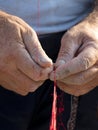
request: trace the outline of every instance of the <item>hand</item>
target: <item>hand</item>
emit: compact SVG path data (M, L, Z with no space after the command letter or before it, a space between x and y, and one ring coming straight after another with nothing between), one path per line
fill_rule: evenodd
M47 79L49 74L52 70L52 62L45 53L42 48L39 42L36 34L34 30L30 28L30 26L26 24L23 20L15 16L14 16L1 12L0 15L0 85L7 89L15 92L19 94L24 95L28 94L29 92L33 92Z
M57 84L59 88L68 93L73 95L78 96L85 94L96 87L98 84L98 25L92 24L87 23L89 22L81 22L81 23L77 25L72 28L66 33L64 35L62 38L61 42L61 46L57 60L55 64L56 70L55 69L56 73L55 76L57 80ZM54 73L52 72L50 76L50 79L53 80L54 78Z

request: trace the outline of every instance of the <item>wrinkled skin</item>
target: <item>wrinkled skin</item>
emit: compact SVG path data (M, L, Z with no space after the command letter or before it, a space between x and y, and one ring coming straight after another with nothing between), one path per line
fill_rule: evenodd
M15 16L10 15L2 12L0 12L0 85L7 89L22 95L26 95L30 92L34 92L48 77L49 74L52 70L52 66L53 66L52 62L45 53L42 48L36 34L34 30L22 20L19 18Z
M61 46L57 60L55 64L56 68L56 77L59 88L68 93L77 96L79 96L87 93L93 89L98 85L98 25L93 23L93 24L86 21L84 21L73 27L66 33L64 35L62 38L61 42ZM54 75L53 71L50 75L50 79L52 80L54 79Z
M42 48L36 34L34 30L29 27L24 21L17 17L3 13L4 14L0 14L0 85L1 85L6 88L19 94L24 95L28 94L30 92L34 92L45 80L49 78L54 81L53 63L52 62L45 53ZM90 23L87 21L83 21L70 29L67 33L64 34L61 41L61 47L55 65L56 69L56 73L57 84L59 88L68 93L73 95L78 96L82 95L90 91L95 88L98 84L98 35L97 37L98 31L98 22L94 24L94 22Z

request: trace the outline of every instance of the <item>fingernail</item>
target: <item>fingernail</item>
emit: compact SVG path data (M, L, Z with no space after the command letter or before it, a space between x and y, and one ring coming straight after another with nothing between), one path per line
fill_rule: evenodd
M53 65L53 64L52 60L48 58L46 59L47 58L42 58L41 61L42 62L47 66Z
M43 72L47 72L48 73L52 72L53 68L52 65L51 67L47 67Z
M51 59L49 58L42 58L40 59L41 63L44 63L42 64L46 67L51 67L49 66L53 65L53 63Z
M60 60L57 62L58 66L61 65L65 64L65 61L64 60Z

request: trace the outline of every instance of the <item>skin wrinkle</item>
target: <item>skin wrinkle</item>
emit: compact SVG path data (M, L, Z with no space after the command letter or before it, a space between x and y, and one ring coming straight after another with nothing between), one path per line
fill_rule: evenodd
M78 24L73 28L72 28L68 31L68 35L67 34L67 33L63 36L65 37L64 44L61 40L61 49L65 43L68 44L68 40L69 42L71 38L73 42L69 45L73 44L77 44L78 48L79 48L81 44L86 44L86 42L83 43L83 40L82 38L86 38L82 34L87 33L85 26L85 25L90 24L96 23L89 28L88 29L88 33L94 30L94 26L96 26L97 27L98 23L98 21L96 20L95 20L97 16L98 15L96 11L98 11L98 0L96 0L95 8L93 12L85 20ZM64 87L63 89L64 91L69 93L70 94L77 96L87 93L89 91L94 88L94 86L90 86L89 83L86 87L85 85L84 91L82 87L77 85L76 87L70 86L70 82L67 87L65 80L66 76L66 73L61 73L62 77L65 77L61 80L63 81L62 84L59 85L60 88ZM91 65L88 59L85 59L85 55L79 64L80 66L80 68L78 66L77 68L77 64L75 64L77 71L75 71L72 72L74 73L70 72L72 71L68 72L70 70L74 70L72 69L75 68L75 65L73 68L73 66L73 64L71 64L70 68L70 69L62 68L67 66L63 66L59 68L59 70L57 70L60 65L56 67L56 72L59 76L60 73L60 68L62 72L63 71L64 71L68 73L71 73L74 75L75 75L74 72L80 72L80 74L82 70L85 70L85 73L89 67L94 65L93 64L91 61ZM17 18L17 20L12 16L11 16L9 17L8 17L11 21L10 24L12 24L13 22L18 23L15 21L18 21L19 25L19 28L22 28L21 26L23 26L23 29L22 31L24 31L23 34L27 35L28 38L27 39L29 39L34 43L36 44L33 40L35 39L30 39L30 38L31 34L26 32L26 29L33 33L31 29L29 28L27 24L25 24L22 20ZM29 87L24 85L25 88L23 88L19 90L19 88L14 90L12 89L14 88L9 88L7 85L9 82L14 80L12 83L11 86L15 83L14 82L16 83L15 85L17 85L17 83L14 78L13 80L9 80L9 78L6 77L8 80L5 85L4 85L7 89L7 87L11 90L16 91L14 92L21 93L23 95L25 95L25 90L27 87L27 93L31 91L30 90ZM17 31L13 29L15 25L16 26L18 25L16 24L15 23L13 27L10 25L12 30L9 29L9 32L7 32L9 36L9 38L12 38L12 36L17 39L19 35L19 31L15 36L13 34ZM73 55L71 58L74 58L75 51L77 51L75 47L71 46L68 48L69 54L69 56L71 52ZM38 68L41 68L42 71L43 69L41 67L43 65L43 61L41 65L40 60L37 60L32 58L33 61L34 59L34 63L40 67ZM27 77L28 83L33 84L35 83L33 81L30 83L29 77L33 77L25 71ZM28 42L32 43L28 40L26 40L26 38L27 37L23 35L23 37L22 37L25 43L26 44ZM24 78L22 79L21 75L24 73L21 73L20 78L21 76L19 87L22 81L27 80ZM29 54L33 55L30 48L32 47L30 46L29 46L27 51L29 51ZM44 55L46 59L47 64L51 64L49 60L50 59L47 59L45 55ZM95 37L94 37L96 41L97 38L95 38L97 35L97 28L94 34L96 33ZM63 60L66 60L66 56L64 53L63 57L64 56ZM78 57L82 51L76 55L78 56L76 57L80 58L82 57ZM81 62L85 63L83 65L82 63L83 67L81 67ZM3 13L0 13L7 17L8 16ZM50 73L48 72L44 74L48 75ZM81 33L81 38L82 40L78 40L80 39L80 35ZM21 71L23 71L24 72L22 69L22 67L20 67ZM73 130L73 124L72 127L70 130ZM66 38L66 34L68 36L70 37ZM59 59L58 57L56 63L57 63ZM68 60L73 60L69 58ZM96 61L97 63L97 59L96 57ZM31 68L31 72L33 71ZM50 74L50 78L51 80L51 76ZM96 85L98 84L96 81ZM66 53L65 51L62 52ZM72 62L74 63L75 62L77 61ZM47 66L44 67L47 68ZM14 72L13 70L12 74ZM39 73L38 73L39 75L41 74ZM59 78L58 81L60 81ZM40 84L36 85L38 86ZM87 50L88 52L88 47ZM40 56L40 51L39 54ZM24 76L25 78L25 75L23 75ZM77 88L79 87L80 89ZM20 91L23 90L22 92ZM16 36L17 34L17 38ZM7 36L6 38L8 38ZM89 38L88 36L87 38ZM38 56L37 58L39 58ZM36 88L37 90L37 86ZM9 33L10 32L12 33ZM36 39L36 36L35 37ZM13 39L12 40L13 42ZM73 53L72 52L73 50ZM68 52L67 53L68 55ZM67 75L68 77L68 74Z
M8 47L9 45L7 44L16 44L15 42L13 43L14 40L24 41L25 42L24 47L28 41L28 43L29 47L27 49L29 50L25 50L29 53L31 59L38 65L43 68L45 62L41 61L41 59L38 60L35 58L36 56L32 58L33 53L31 50L31 46L32 46L30 41L29 40L33 41L33 45L38 44L38 46L40 46L39 41L36 43L35 44L35 39L38 40L36 35L35 31L30 28L23 20L15 16L10 15L5 13L1 11L0 12L0 26L2 25L4 29L2 29L0 30L1 38L0 36L2 43L1 48L5 48L5 40L9 41L7 42L6 43L7 48L6 50L10 47ZM97 14L98 16L98 4L97 0L96 1L95 7L93 11L82 21L78 24L68 30L69 31L65 33L63 37L64 40L61 40L61 48L64 47L65 47L64 43L68 44L70 40L71 41L73 42L69 44L70 46L69 48L68 46L69 55L71 54L72 56L68 58L68 54L64 54L64 56L63 60L66 60L66 55L68 59L68 61L72 60L71 58L73 57L74 59L74 54L76 50L77 52L81 44L86 46L87 43L85 42L91 41L92 38L95 40L93 41L97 43L98 39L97 37L98 21ZM46 61L49 66L49 67L54 65L52 64L51 63L51 59L50 61L44 53L45 52L41 52L42 57L44 57ZM61 66L60 68L59 68L60 64L57 66L56 70L57 75L59 75L59 71L63 71ZM88 64L90 64L89 61L84 62L86 63L85 67L87 70L87 66L91 67ZM38 51L39 58L41 57L40 54L40 48ZM6 36L9 36L12 42L9 42L10 40L6 40L9 38ZM68 69L66 72L66 67L64 71L67 73L70 71ZM77 54L77 56L81 54L83 50L82 48L82 51ZM53 75L54 74L50 74L50 79L53 80L51 75ZM27 73L27 71L26 70L26 74L30 76L28 77L31 77L31 75ZM59 59L59 54L56 63L57 64L59 63L57 63ZM62 56L60 59L60 61L63 56L63 54L61 54ZM6 26L8 29L8 31L6 31ZM5 39L4 40L4 35L6 35ZM47 66L45 63L45 67L47 68ZM47 75L49 75L48 71L47 74L45 73ZM83 42L83 39L86 39L86 41L84 40ZM91 35L94 33L94 36ZM64 53L67 53L65 50ZM90 65L93 66L93 63ZM71 45L72 43L72 47L71 49ZM77 45L77 49L75 48ZM88 52L88 48L86 48L87 50ZM33 36L31 39L30 38L32 36ZM63 76L61 77L64 77L64 73ZM85 38L86 36L87 38L87 39ZM4 51L0 52L3 53L3 52ZM60 69L58 70L57 70L58 68ZM22 32L22 37L21 35ZM77 66L76 68L78 69ZM21 29L21 33L20 31ZM27 36L28 38L26 38ZM93 42L92 44L94 44ZM73 54L72 52L73 50ZM12 53L14 53L13 51ZM9 33L10 32L12 33ZM90 40L87 40L88 39ZM97 63L97 60L96 61ZM70 67L71 69L71 66ZM22 67L21 68L22 70ZM40 73L39 74L40 76ZM60 76L59 77L60 79Z
M41 49L41 46L36 34L34 30L21 19L12 15L0 11L0 42L0 66L1 66L3 70L0 70L0 78L0 82L3 78L7 80L3 82L1 82L0 83L0 85L4 85L4 89L5 88L16 93L23 95L23 96L28 94L29 92L33 92L48 78L49 74L52 70L52 62L50 58L46 55L43 49ZM32 51L32 47L33 47L37 48L35 52ZM3 75L1 74L5 71L6 72L10 71L10 75L9 73L4 73ZM35 53L36 53L37 53L38 59L36 59ZM44 60L43 61L39 58L42 58L42 56ZM33 55L33 59L32 57Z
M95 66L96 65L98 64L98 36L97 38L98 30L98 0L96 0L95 7L93 11L82 21L73 27L68 30L63 36L61 42L61 47L59 52L58 57L55 64L56 68L56 78L58 82L61 81L63 82L60 84L58 84L59 88L63 88L62 87L62 84L64 85L64 83L67 89L63 91L68 92L68 93L74 95L78 88L80 88L79 94L81 95L86 93L90 91L95 88L98 84L98 81L96 81L96 77L98 72L97 68L94 72L93 70ZM52 72L50 75L50 79L53 80L54 75ZM82 90L82 86L83 84L87 84L86 85L83 91ZM64 60L65 62L65 64L60 63L59 60L61 61ZM75 90L73 88L74 83L76 86ZM68 91L70 85L71 91ZM91 83L95 81L94 85ZM69 85L67 86L66 86L66 82ZM93 75L91 74L92 72L93 71ZM89 69L92 68L92 70ZM82 85L80 84L81 82L82 84ZM76 81L75 83L73 82ZM92 86L93 88L90 87ZM87 77L87 81L86 79ZM87 85L87 89L86 87Z

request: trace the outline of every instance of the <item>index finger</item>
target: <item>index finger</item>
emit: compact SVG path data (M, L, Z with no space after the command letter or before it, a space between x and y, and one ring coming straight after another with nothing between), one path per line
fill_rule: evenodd
M31 57L36 63L42 67L47 68L47 67L51 67L53 63L52 62L52 61L47 55L43 49L39 41L36 33L33 29L29 28L29 29L25 31L27 32L22 32L22 36L24 41L24 43L26 47L26 48L28 51Z
M56 79L59 79L57 80L64 78L73 74L75 74L86 70L95 64L98 58L98 53L96 49L97 48L91 47L87 47L89 48L85 48L78 56L74 58L70 61L65 64L62 65L57 67L56 72Z
M16 52L17 53L16 57L17 63L16 62L18 70L20 70L21 71L31 79L36 80L34 81L44 80L48 78L49 71L50 73L52 71L52 67L50 67L44 68L40 66L31 58L29 54L26 50L27 49L23 48L21 46L19 47L18 48Z

